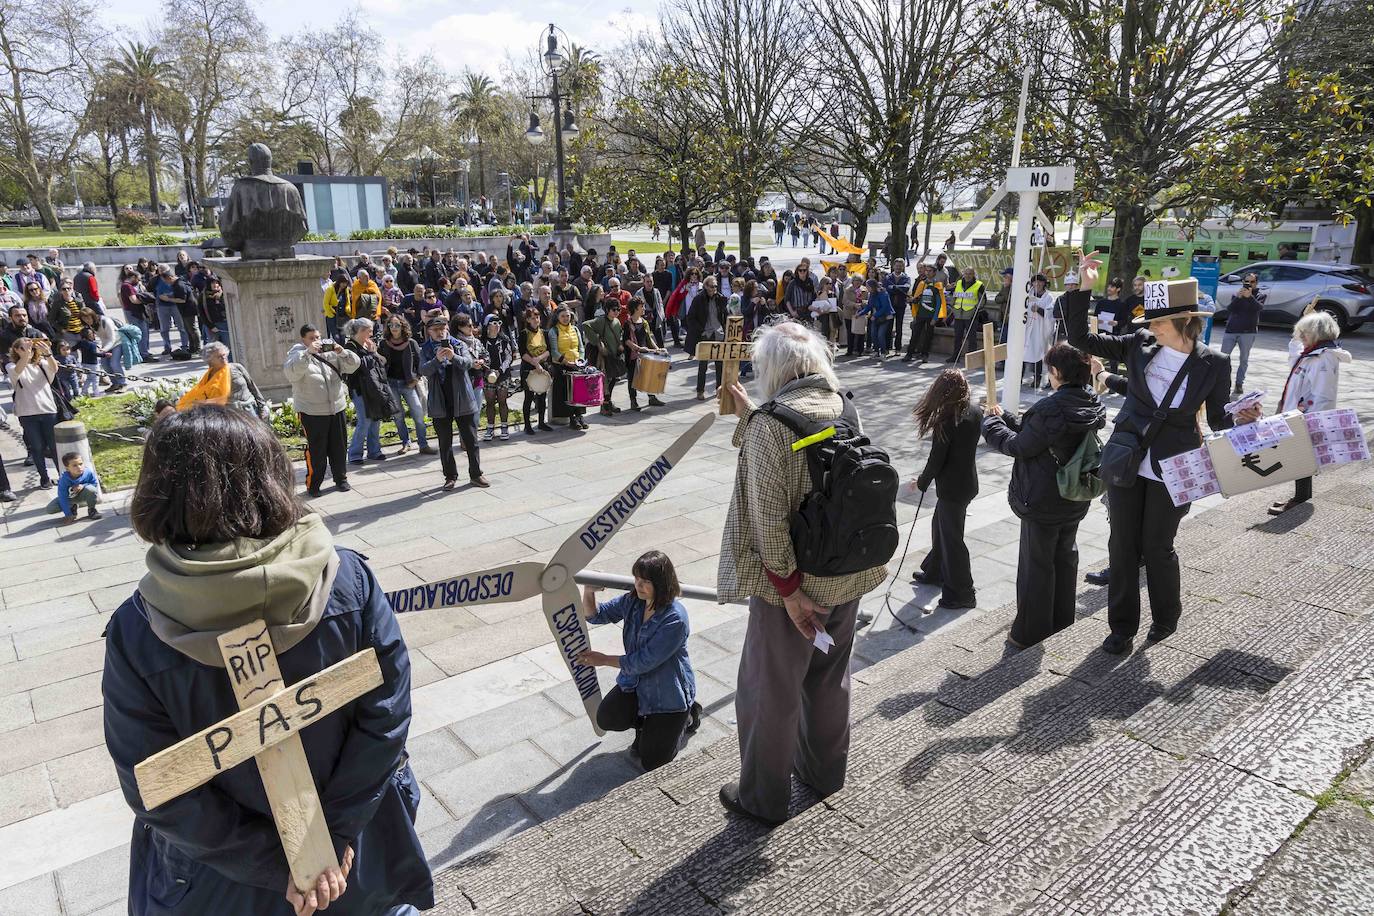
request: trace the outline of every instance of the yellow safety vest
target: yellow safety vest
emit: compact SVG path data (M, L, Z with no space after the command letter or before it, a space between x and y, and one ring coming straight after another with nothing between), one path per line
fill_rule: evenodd
M977 279L966 289L963 285L964 281L960 279L955 286L953 296L953 307L956 317L965 318L970 316L979 301L982 297L983 281Z

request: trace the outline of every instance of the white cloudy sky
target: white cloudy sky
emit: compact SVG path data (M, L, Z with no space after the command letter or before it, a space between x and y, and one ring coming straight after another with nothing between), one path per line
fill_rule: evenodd
M452 0L359 0L356 4L393 51L428 49L454 74L468 67L496 75L508 50L520 54L539 43L541 30L553 21L577 43L600 51L615 45L627 30L639 30L657 22L658 0L471 0L456 3ZM274 36L326 25L348 5L333 0L249 0ZM156 0L103 0L100 8L118 40L143 32L158 18L160 5Z

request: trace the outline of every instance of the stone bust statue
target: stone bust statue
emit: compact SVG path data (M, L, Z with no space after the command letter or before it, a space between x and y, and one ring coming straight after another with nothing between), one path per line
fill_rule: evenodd
M301 240L307 232L307 220L301 195L294 185L271 172L271 150L262 143L253 143L248 150L250 174L235 180L227 205L219 216L220 232L227 246L240 252L242 259L271 259L290 258L294 256L294 243Z

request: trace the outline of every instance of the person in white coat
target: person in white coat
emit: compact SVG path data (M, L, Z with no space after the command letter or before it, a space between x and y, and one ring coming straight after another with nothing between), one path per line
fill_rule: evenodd
M1340 365L1353 361L1351 354L1337 344L1340 332L1338 322L1329 313L1314 310L1310 309L1295 325L1289 345L1290 371L1281 394L1280 412L1296 410L1304 413L1330 410L1336 407ZM1312 479L1308 477L1295 480L1295 494L1291 499L1274 503L1268 510L1270 515L1279 515L1312 497Z
M1048 292L1048 280L1044 274L1036 273L1031 282L1031 288L1027 295L1023 365L1032 368L1033 389L1040 389L1042 382L1044 356L1054 342L1056 329L1055 308L1055 297Z

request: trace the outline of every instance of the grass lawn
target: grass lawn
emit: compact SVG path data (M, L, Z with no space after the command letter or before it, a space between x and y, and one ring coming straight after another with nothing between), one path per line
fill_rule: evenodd
M63 221L63 231L56 233L47 232L38 227L0 227L0 248L26 248L41 256L48 247L85 247L98 246L103 239L113 235L126 235L117 231L112 222L87 220L83 226L74 220ZM164 233L180 238L183 234L181 225L168 221L164 226L150 225L145 233ZM211 234L209 230L196 229L198 239Z
M86 425L93 459L104 490L111 491L131 487L136 483L141 466L143 433L129 411L137 399L136 393L94 398L80 398L74 403L78 411L77 419ZM278 437L294 460L304 460L305 437L301 434L282 435ZM399 435L393 422L385 422L380 437L385 446L399 444ZM523 422L522 411L512 408L510 412L510 425L518 429ZM426 420L427 435L434 439L433 422ZM484 414L479 420L479 430L486 427ZM129 442L113 436L127 437L138 441Z

